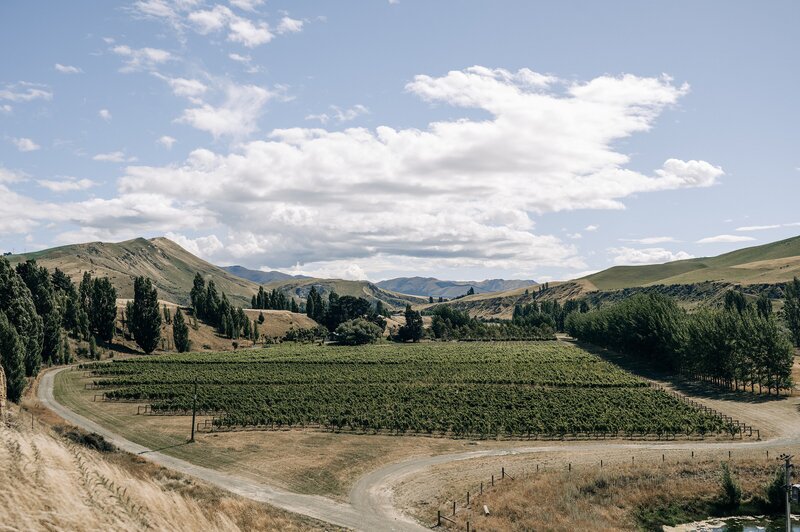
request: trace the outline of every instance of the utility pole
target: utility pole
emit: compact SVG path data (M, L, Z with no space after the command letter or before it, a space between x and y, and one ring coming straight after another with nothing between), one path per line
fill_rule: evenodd
M784 453L777 459L784 461L785 472L785 495L786 517L786 532L791 532L792 525L791 524L791 494L792 490L791 475L791 471L794 466L790 463L793 456Z
M191 443L195 441L195 428L196 412L197 390L197 377L195 377L194 384L194 390L192 412L192 419L191 436L189 442Z

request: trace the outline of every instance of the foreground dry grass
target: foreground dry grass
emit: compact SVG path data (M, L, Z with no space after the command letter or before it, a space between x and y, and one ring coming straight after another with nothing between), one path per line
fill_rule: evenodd
M657 530L661 530L660 523L669 518L687 521L702 517L720 490L721 460L704 460L700 461L658 465L652 464L632 465L566 471L562 469L525 474L498 484L473 500L469 508L461 509L454 518L449 513L443 513L457 522L448 528L464 530L468 520L473 531L488 531ZM764 488L778 467L774 460L746 459L730 461L732 473L741 484L745 500L757 496L764 496ZM484 504L491 511L489 516L483 515Z
M0 530L226 530L323 530L322 526L310 520L264 505L244 500L152 464L140 458L118 452L102 454L54 434L48 426L24 424L12 413L9 423L0 423Z

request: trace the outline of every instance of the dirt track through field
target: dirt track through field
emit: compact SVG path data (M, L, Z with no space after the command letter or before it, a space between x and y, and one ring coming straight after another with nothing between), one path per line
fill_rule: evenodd
M325 497L299 494L233 475L198 466L188 462L144 447L128 440L75 413L55 401L53 393L55 375L67 368L60 368L43 374L38 391L39 401L69 422L89 431L101 434L123 450L144 456L159 464L196 477L245 497L337 525L359 530L384 530L409 531L426 529L396 506L394 487L434 466L479 458L550 453L590 454L602 451L606 456L615 454L630 456L631 451L670 451L785 448L800 445L800 397L764 398L754 397L743 401L741 395L735 397L709 398L701 387L696 391L680 385L679 391L705 404L762 430L763 441L748 440L699 442L695 441L648 442L620 441L576 442L553 442L500 449L490 449L409 459L382 467L362 477L350 491L350 504L340 503Z

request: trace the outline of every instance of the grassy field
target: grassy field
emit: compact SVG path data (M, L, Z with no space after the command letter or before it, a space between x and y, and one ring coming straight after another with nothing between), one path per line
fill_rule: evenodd
M247 530L335 530L333 527L262 504L247 500L155 465L137 456L110 451L107 447L103 453L95 449L97 441L77 430L56 425L61 431L54 431L42 423L28 424L27 413L23 418L15 406L5 423L0 423L0 491L0 522L3 530L159 530L191 531L204 530L232 531Z
M214 422L218 427L253 427L274 428L315 426L340 431L425 434L464 437L536 437L583 433L606 433L611 435L682 433L704 434L724 432L728 426L717 418L690 407L668 395L648 387L645 382L576 346L560 342L474 344L440 343L346 347L283 344L266 349L229 353L199 353L135 359L82 366L93 375L93 382L109 399L148 403L156 413L188 413L192 406L195 380L198 384L198 410L217 415Z

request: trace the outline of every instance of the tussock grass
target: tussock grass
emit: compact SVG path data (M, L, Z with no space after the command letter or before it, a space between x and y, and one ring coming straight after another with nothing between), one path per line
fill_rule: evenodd
M270 507L242 499L154 465L140 458L117 452L101 454L75 442L76 438L59 436L42 426L23 423L12 413L7 424L0 423L0 530L172 530L176 531L299 530L322 529L316 523Z

